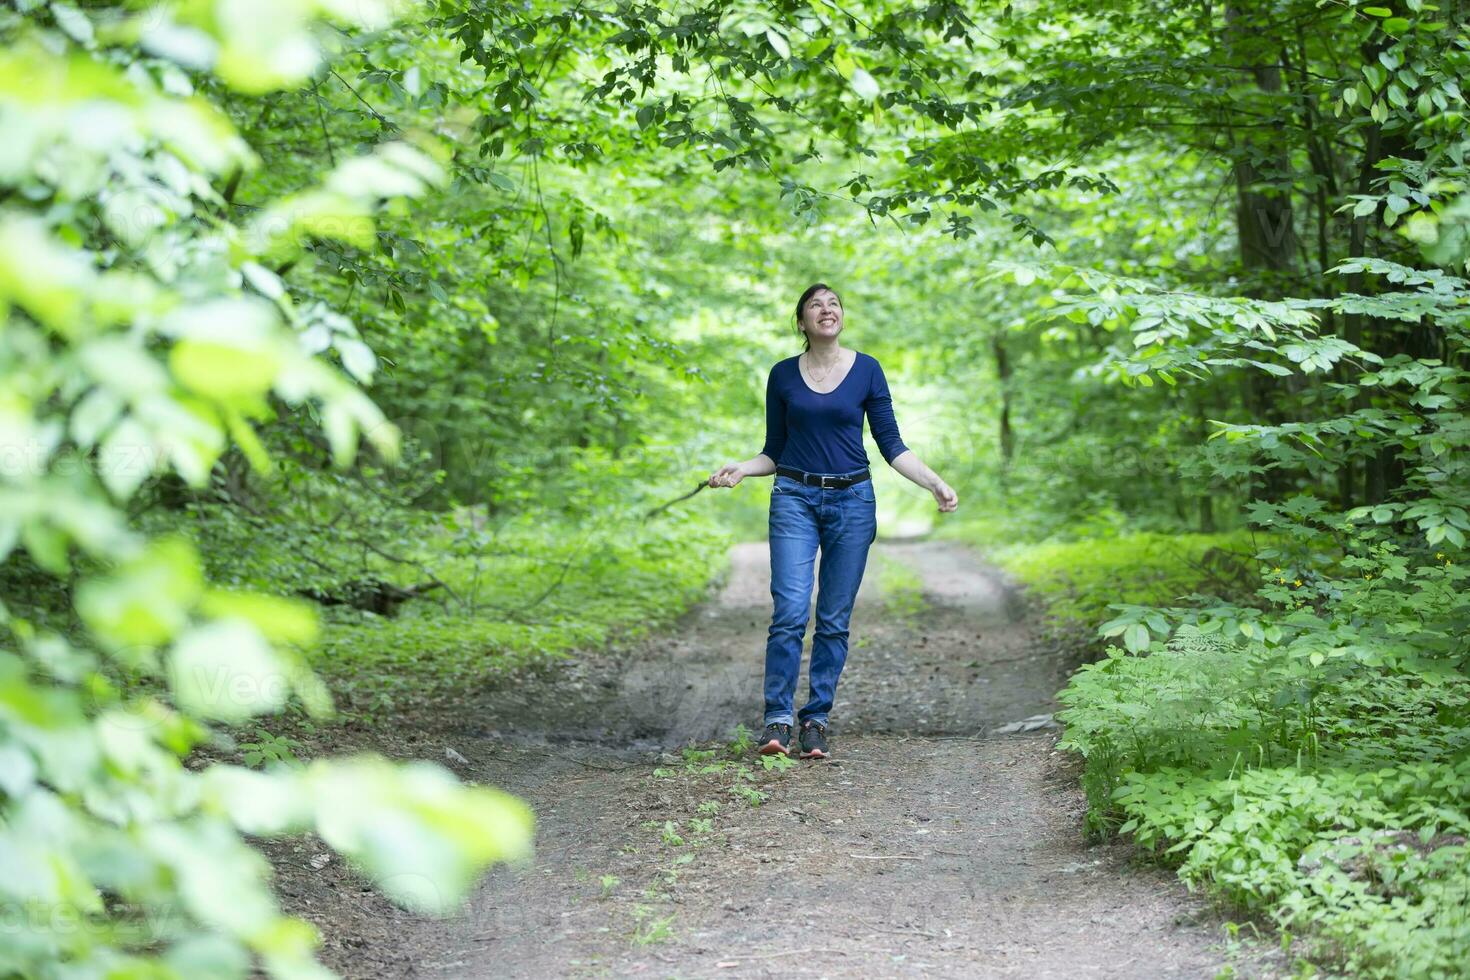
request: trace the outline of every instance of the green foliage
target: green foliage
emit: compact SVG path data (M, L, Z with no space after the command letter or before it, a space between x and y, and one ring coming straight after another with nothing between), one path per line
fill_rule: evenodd
M1452 535L1468 502L1462 485L1444 483L1445 467L1459 471L1459 458L1423 449L1425 432L1458 440L1463 371L1397 371L1394 378L1416 388L1425 426L1357 430L1394 446L1406 464L1403 497L1382 505L1335 512L1310 494L1251 504L1250 519L1271 536L1256 542L1260 584L1249 604L1191 593L1109 605L1119 614L1097 626L1099 635L1123 640L1103 661L1082 667L1062 694L1065 746L1083 754L1092 830L1124 832L1181 864L1180 873L1309 936L1316 953L1364 976L1449 976L1464 972L1470 886L1465 857L1470 818L1465 792L1470 743L1470 652L1464 542ZM1276 455L1271 426L1255 426L1244 436ZM1113 573L1132 580L1126 560Z
M1464 817L1470 769L1462 758L1458 764L1409 762L1375 771L1252 768L1232 778L1204 778L1189 768L1130 773L1114 797L1139 841L1182 856L1181 876L1192 882L1207 882L1246 907L1270 910L1282 925L1308 931L1321 955L1339 961L1352 976L1413 977L1458 976L1470 966L1465 954L1470 933L1470 877L1466 870L1470 824Z
M900 618L914 618L922 613L926 605L922 592L922 578L908 566L883 554L877 554L871 558L871 572L877 583L885 606L891 615Z
M0 886L3 907L86 917L96 930L42 930L0 955L0 972L315 975L309 926L279 917L243 835L311 827L331 791L394 833L374 836L349 820L317 829L412 905L450 908L476 868L521 850L530 832L523 808L424 771L306 762L257 720L282 708L321 719L334 701L379 722L415 700L518 679L538 663L669 623L723 571L707 556L764 530L765 495L749 486L695 497L644 527L635 515L758 444L763 371L798 346L783 318L790 298L815 278L842 283L852 345L884 358L906 439L961 492L963 524L943 529L982 542L1066 622L1084 622L1125 650L1083 670L1066 693L1069 743L1084 753L1094 829L1129 828L1238 900L1317 934L1326 952L1362 972L1453 973L1462 799L1445 787L1465 756L1465 556L1470 510L1465 257L1470 251L1463 32L1433 5L1038 3L979 16L967 5L721 6L280 1L265 18L251 1L14 3L0 10L0 109L9 148L0 162L0 496L4 651L0 653L0 845L20 870ZM698 748L659 778L719 776L750 806L766 798L742 728L725 759ZM933 501L879 470L883 521L925 529ZM249 768L181 766L194 748L227 749L229 726ZM1345 839L1414 833L1355 859ZM919 613L910 584L889 582L899 609Z
M424 537L421 563L454 594L413 600L391 618L344 609L333 611L311 660L353 706L408 704L462 692L572 653L634 639L673 622L690 604L706 595L712 577L724 569L714 561L691 568L686 559L692 549L722 554L725 537L702 521L670 520L645 529L612 522L600 529L574 526L564 518L529 514L515 527L502 527L479 553L463 554L444 533ZM409 579L422 573L401 567L381 572Z
M675 911L662 916L656 915L650 907L643 905L636 905L632 911L637 925L630 939L636 945L643 946L668 941L674 937L673 923L677 915Z
M251 767L273 764L281 764L299 768L302 764L296 753L302 746L298 740L284 735L275 735L263 728L256 728L253 741L242 741L237 744L245 765Z
M752 787L737 783L731 789L732 794L752 807L758 807L770 797L767 792Z
M787 754L767 754L760 756L760 763L766 771L783 772L795 767L799 764Z
M737 759L746 757L754 747L754 734L744 723L738 723L732 733L731 741L726 745L726 752Z
M1113 608L1170 604L1208 585L1227 592L1245 592L1254 576L1244 577L1241 559L1250 555L1251 537L1246 531L1222 535L1136 532L1109 537L1002 545L988 553L1000 566L1020 580L1044 602L1047 613L1060 619L1082 621L1094 625Z
M1091 831L1128 833L1180 866L1180 873L1304 936L1315 957L1362 976L1452 976L1463 972L1467 917L1465 760L1470 757L1465 536L1470 500L1463 407L1470 380L1462 367L1469 344L1458 312L1467 283L1445 273L1363 258L1335 270L1348 276L1371 270L1401 288L1376 295L1272 302L1187 295L1093 271L1068 271L1089 290L1060 304L1073 318L1135 333L1131 347L1112 346L1097 368L1135 385L1152 376L1183 386L1175 370L1204 384L1221 365L1295 379L1334 372L1309 421L1211 422L1218 444L1196 463L1215 481L1294 473L1300 492L1260 492L1247 506L1253 574L1224 576L1217 540L1167 545L1173 554L1150 553L1164 538L1125 536L999 550L1003 562L1051 600L1060 617L1088 621L1111 646L1105 659L1081 668L1061 695L1066 746L1084 755ZM1445 357L1381 356L1316 332L1318 309L1349 317L1368 309L1387 319L1433 318L1443 335ZM1398 467L1392 495L1358 507L1343 485L1344 462L1386 459ZM1236 533L1230 551L1247 543Z
M1463 631L1446 631L1435 624L1464 622L1466 572L1444 555L1409 561L1370 529L1331 564L1277 566L1290 548L1263 549L1261 609L1198 606L1140 607L1146 636L1127 651L1113 646L1104 660L1081 667L1063 694L1064 746L1084 755L1089 827L1096 833L1123 832L1181 865L1179 873L1308 936L1317 955L1340 962L1354 976L1448 976L1463 972L1467 917L1467 762L1470 758L1470 654ZM1103 623L1099 634L1117 633L1117 623Z
M350 466L362 437L391 457L398 434L356 384L371 377L374 359L344 318L296 301L279 272L302 257L308 241L371 244L379 204L421 194L444 179L432 156L398 140L353 156L291 197L263 198L242 218L220 186L260 161L217 106L229 87L253 93L300 81L317 65L314 18L323 11L380 18L380 4L322 5L302 0L269 17L204 14L205 6L158 4L138 14L100 4L96 21L74 7L23 2L0 12L0 112L12 152L0 170L0 375L4 378L1 555L6 559L0 680L0 864L0 910L20 924L0 952L0 973L23 976L318 976L313 927L282 915L266 883L266 864L246 838L315 831L399 903L428 912L450 912L486 865L523 856L531 845L531 813L520 801L486 787L467 787L436 765L394 766L371 756L257 770L222 764L186 768L183 759L221 734L213 725L241 723L294 702L317 714L329 710L329 695L305 664L318 633L314 615L301 602L215 587L185 535L149 535L128 520L149 479L202 489L227 451L263 472L271 458L257 431L283 410L315 417L335 465ZM138 32L172 30L171 54L219 74L192 76L136 47ZM290 761L292 744L264 733L245 746L247 762ZM318 353L330 347L341 357L346 375ZM326 343L307 342L328 321Z

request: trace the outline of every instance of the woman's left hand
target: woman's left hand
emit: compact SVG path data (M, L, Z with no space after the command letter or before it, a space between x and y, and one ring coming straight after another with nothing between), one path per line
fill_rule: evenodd
M931 490L938 504L938 509L942 512L952 512L956 510L958 502L957 493L942 480L937 480Z

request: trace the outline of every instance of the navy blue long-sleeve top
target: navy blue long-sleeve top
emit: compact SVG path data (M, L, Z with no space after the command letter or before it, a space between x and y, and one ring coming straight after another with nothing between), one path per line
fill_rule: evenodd
M866 413L872 435L888 464L909 448L902 442L883 369L874 357L859 351L852 367L837 388L827 393L814 392L801 375L797 355L780 361L773 366L768 377L766 396L766 440L761 452L778 464L814 473L836 474L853 472L870 465L863 443L863 418Z

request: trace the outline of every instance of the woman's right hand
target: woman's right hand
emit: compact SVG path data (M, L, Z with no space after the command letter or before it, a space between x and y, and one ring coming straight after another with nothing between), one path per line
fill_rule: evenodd
M708 485L715 488L724 487L735 487L746 475L739 463L728 463L712 474L707 481Z

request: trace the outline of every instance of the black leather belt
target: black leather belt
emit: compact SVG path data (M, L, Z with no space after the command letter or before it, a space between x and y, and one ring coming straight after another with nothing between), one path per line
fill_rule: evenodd
M856 476L834 476L810 473L792 468L777 465L776 475L788 477L809 486L816 486L824 488L841 489L871 478L870 470L865 468Z

